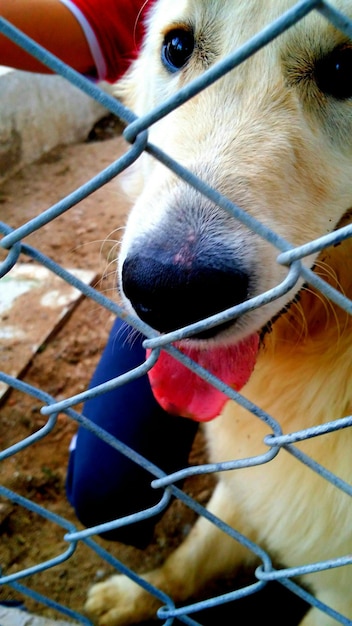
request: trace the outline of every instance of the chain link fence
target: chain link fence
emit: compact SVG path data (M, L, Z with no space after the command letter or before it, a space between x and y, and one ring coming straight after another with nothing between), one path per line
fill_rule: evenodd
M184 477L252 466L253 459L234 460L230 462L190 467L172 475L166 475L157 467L92 423L73 408L81 402L112 389L146 373L156 361L161 348L165 349L206 380L270 425L273 433L265 439L269 450L260 460L261 464L270 461L282 447L347 495L352 496L351 486L303 453L296 445L300 441L352 427L352 415L304 430L284 435L278 422L179 352L171 343L186 336L190 329L183 329L161 336L139 320L128 314L115 302L84 283L39 250L25 243L27 237L58 217L126 169L145 151L164 164L185 181L277 248L278 261L289 268L287 278L278 286L248 303L238 305L233 316L243 313L250 307L257 307L286 293L302 278L351 315L352 302L300 263L305 257L339 243L352 236L352 225L347 226L300 247L294 247L277 234L247 214L148 141L148 127L216 81L311 12L317 11L352 39L352 23L327 2L304 0L235 51L145 116L138 118L118 101L64 64L0 18L0 31L101 104L125 123L124 137L131 145L124 155L82 186L56 204L14 230L6 223L0 223L1 247L7 254L0 267L3 278L17 262L21 254L40 264L80 291L83 295L121 318L146 336L145 347L152 348L151 355L142 366L116 379L59 402L49 394L0 371L0 381L42 403L41 413L47 420L44 426L25 439L0 452L0 460L13 457L23 449L44 438L54 430L59 413L63 412L72 420L90 430L103 440L149 471L154 480L153 487L164 488L164 496L156 507L125 518L83 530L38 504L0 484L0 496L62 528L67 547L60 555L11 574L2 571L0 585L7 585L79 622L90 623L85 616L57 603L25 586L22 581L27 577L49 569L70 558L81 541L118 571L126 574L160 598L164 605L160 615L165 624L172 624L175 616L184 624L199 624L191 616L197 608L213 607L254 593L269 581L275 580L309 603L332 615L341 624L352 624L351 620L321 604L295 581L298 576L334 567L346 567L352 563L351 554L331 561L324 561L290 569L275 569L268 554L248 539L247 544L263 563L256 571L257 583L202 602L201 607L193 604L176 610L171 599L149 585L94 541L94 535L152 516L165 509L171 497L178 498L199 515L203 515L230 535L241 541L232 529L214 517L202 506L177 486L177 481ZM226 313L219 313L214 321L221 324L226 318ZM206 329L209 322L205 320L196 325L198 331Z

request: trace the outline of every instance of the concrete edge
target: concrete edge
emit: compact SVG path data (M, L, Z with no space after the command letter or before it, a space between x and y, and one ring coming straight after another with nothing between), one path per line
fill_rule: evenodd
M29 73L0 67L0 182L4 181L24 166L33 162L57 146L84 141L95 123L106 114L106 109L60 76ZM108 86L104 83L102 87L108 91Z

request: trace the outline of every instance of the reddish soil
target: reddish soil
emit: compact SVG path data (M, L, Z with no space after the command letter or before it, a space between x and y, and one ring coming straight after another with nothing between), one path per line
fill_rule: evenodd
M27 238L26 242L36 247L63 266L95 270L100 277L95 287L114 298L115 283L114 279L116 248L128 204L117 182L113 181L51 223ZM94 140L83 144L58 148L5 183L0 189L0 203L1 219L13 227L23 224L72 191L117 158L125 146L111 119L95 128ZM90 300L84 299L53 338L38 351L22 379L59 399L67 397L85 389L97 363L112 323L112 315ZM74 513L66 499L64 486L70 440L76 429L75 424L62 413L53 432L42 440L1 463L1 483L7 487L77 524ZM0 499L0 524L1 564L4 573L8 574L34 565L61 553L66 548L63 529L5 500ZM75 610L82 611L86 591L91 582L107 575L112 569L93 552L80 544L73 556L62 564L23 580L24 584ZM193 514L176 501L158 526L153 541L144 552L122 544L99 540L101 544L128 565L138 571L146 570L160 562L187 531L193 520ZM37 431L47 420L40 414L41 402L13 390L1 406L0 440L1 450ZM210 494L209 480L190 480L187 490L204 501ZM59 617L57 613L25 599L26 607L42 615ZM8 587L0 587L0 602L22 598ZM202 440L199 436L193 461L202 453Z

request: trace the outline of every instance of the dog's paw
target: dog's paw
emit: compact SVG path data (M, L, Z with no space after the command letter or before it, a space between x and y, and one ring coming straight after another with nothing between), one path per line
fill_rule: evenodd
M106 581L95 585L89 591L85 607L86 611L93 621L101 626L125 626L137 623L155 616L156 612L160 605L159 601L141 587L125 576L117 575L110 578Z

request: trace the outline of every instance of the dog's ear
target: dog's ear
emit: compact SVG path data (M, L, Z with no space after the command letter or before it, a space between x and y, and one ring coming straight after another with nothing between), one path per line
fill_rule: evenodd
M114 86L113 91L114 95L124 103L129 108L139 116L144 114L154 108L158 102L166 97L165 88L165 76L163 80L165 69L162 65L161 58L161 49L163 41L163 32L165 25L165 12L161 10L163 4L160 0L150 6L144 25L145 31L145 35L138 55L126 73Z
M113 95L134 113L138 116L142 115L153 107L153 103L151 93L153 89L144 88L147 82L147 78L143 73L143 69L144 63L143 59L138 59L133 64L131 68L124 77L113 86ZM143 189L145 181L145 167L144 163L148 155L143 154L126 170L120 178L121 185L124 191L133 202L139 196Z
M138 58L132 65L126 74L118 81L113 86L113 95L117 98L126 106L137 113L139 101L141 97L140 93L143 91L143 82L139 82L138 77L140 73L139 69L140 61Z
M139 117L152 110L160 99L159 91L164 83L160 79L160 73L161 66L159 49L161 44L159 33L152 32L152 19L156 11L158 2L149 11L146 23L146 34L138 57L132 64L127 72L113 87L113 95ZM142 192L146 179L150 174L150 158L147 154L143 153L132 166L125 171L121 181L123 189L132 200L136 199Z

